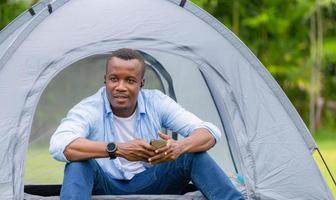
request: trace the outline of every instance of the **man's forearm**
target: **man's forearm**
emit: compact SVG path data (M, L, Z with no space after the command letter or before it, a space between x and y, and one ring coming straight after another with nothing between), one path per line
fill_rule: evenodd
M209 149L215 145L215 140L213 136L208 130L204 128L200 128L193 131L191 135L182 140L178 141L182 147L183 151L183 153L192 152L200 152L209 150Z
M64 154L69 161L88 160L88 159L101 158L110 157L106 150L107 142L101 142L93 141L83 138L78 138L68 145L64 150ZM147 161L147 159L155 154L154 152L155 148L150 145L143 140L136 139L123 143L116 143L117 147L115 154L115 156L124 158L130 161Z
M72 142L65 148L64 153L65 157L70 161L86 160L96 158L100 158L109 157L108 152L107 154L106 147L107 143L105 142L90 141L90 140L83 138L78 138Z

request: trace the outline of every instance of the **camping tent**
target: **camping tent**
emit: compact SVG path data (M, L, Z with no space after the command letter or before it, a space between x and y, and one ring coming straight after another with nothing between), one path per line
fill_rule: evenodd
M146 61L152 70L153 86L163 91L174 98L181 104L205 120L213 122L222 130L223 136L221 141L210 153L228 174L237 173L243 175L248 197L252 199L331 199L333 198L311 154L317 146L299 115L276 82L259 61L237 37L214 18L190 2L183 0L97 0L93 1L83 0L46 0L37 4L17 18L0 33L0 150L0 199L22 199L24 186L23 175L27 150L35 111L41 97L48 85L60 74L73 66L97 60L112 51L124 47L136 49L146 55ZM61 96L53 96L55 100L67 99L66 90L60 89ZM89 68L96 67L90 63Z

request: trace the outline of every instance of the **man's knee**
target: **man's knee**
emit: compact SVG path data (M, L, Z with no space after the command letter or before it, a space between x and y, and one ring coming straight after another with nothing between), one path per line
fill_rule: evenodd
M184 166L187 166L189 169L191 166L194 162L198 163L203 161L207 161L212 158L208 155L208 153L206 152L199 152L195 153L186 153L182 155L181 155L179 159L183 162Z
M65 170L64 173L68 173L70 172L71 174L84 173L92 173L94 171L95 167L95 163L93 163L97 161L91 160L87 160L83 161L79 161L67 163L65 166Z
M94 166L96 161L92 160L87 160L85 161L71 162L66 164L64 172L64 177L61 192L61 199L90 199L92 188L93 188L94 176L95 167Z
M194 153L186 153L182 155L183 160L184 159L190 160L194 161L192 160L197 160L210 159L210 157L207 152L198 152Z

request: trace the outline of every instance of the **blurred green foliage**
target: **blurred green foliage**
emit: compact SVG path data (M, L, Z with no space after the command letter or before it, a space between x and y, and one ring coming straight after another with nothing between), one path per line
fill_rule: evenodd
M6 26L9 23L17 16L29 7L29 3L26 1L18 1L4 0L0 0L0 30Z
M236 34L255 54L272 74L284 90L307 124L309 124L309 111L312 109L309 107L310 93L315 86L312 85L311 78L314 75L312 69L314 62L312 59L312 49L314 46L310 38L311 30L311 17L320 9L322 17L322 25L321 27L323 35L322 64L319 68L319 77L321 88L318 93L318 97L322 99L324 103L322 107L321 122L321 127L336 127L336 84L336 0L224 0L191 0L195 3L210 13ZM37 1L35 0L0 0L0 30L23 11Z
M311 17L320 9L322 17L322 23L321 30L323 34L322 63L319 69L321 85L320 94L324 102L322 109L321 127L326 126L336 127L336 123L336 58L336 0L224 0L193 0L193 2L207 11L215 17L236 34L253 52L269 70L284 90L307 124L309 124L309 102L310 96L312 71L313 61L311 57L313 45L310 39L311 29Z

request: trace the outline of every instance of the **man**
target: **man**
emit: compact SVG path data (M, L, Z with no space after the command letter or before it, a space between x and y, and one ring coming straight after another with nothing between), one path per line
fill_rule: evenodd
M111 57L107 61L105 78L105 87L101 88L96 94L83 100L71 109L52 137L50 144L50 152L55 159L67 162L64 172L64 178L61 193L61 199L89 199L92 193L97 194L180 194L191 180L199 190L209 199L243 199L219 166L210 157L206 152L220 139L220 130L209 122L204 122L191 113L185 110L173 100L158 91L140 89L144 84L145 63L141 55L136 51L129 49L121 49L112 53ZM161 132L162 127L168 129L187 137L182 140L176 141ZM148 143L152 140L160 138L168 142L166 146L156 149Z

